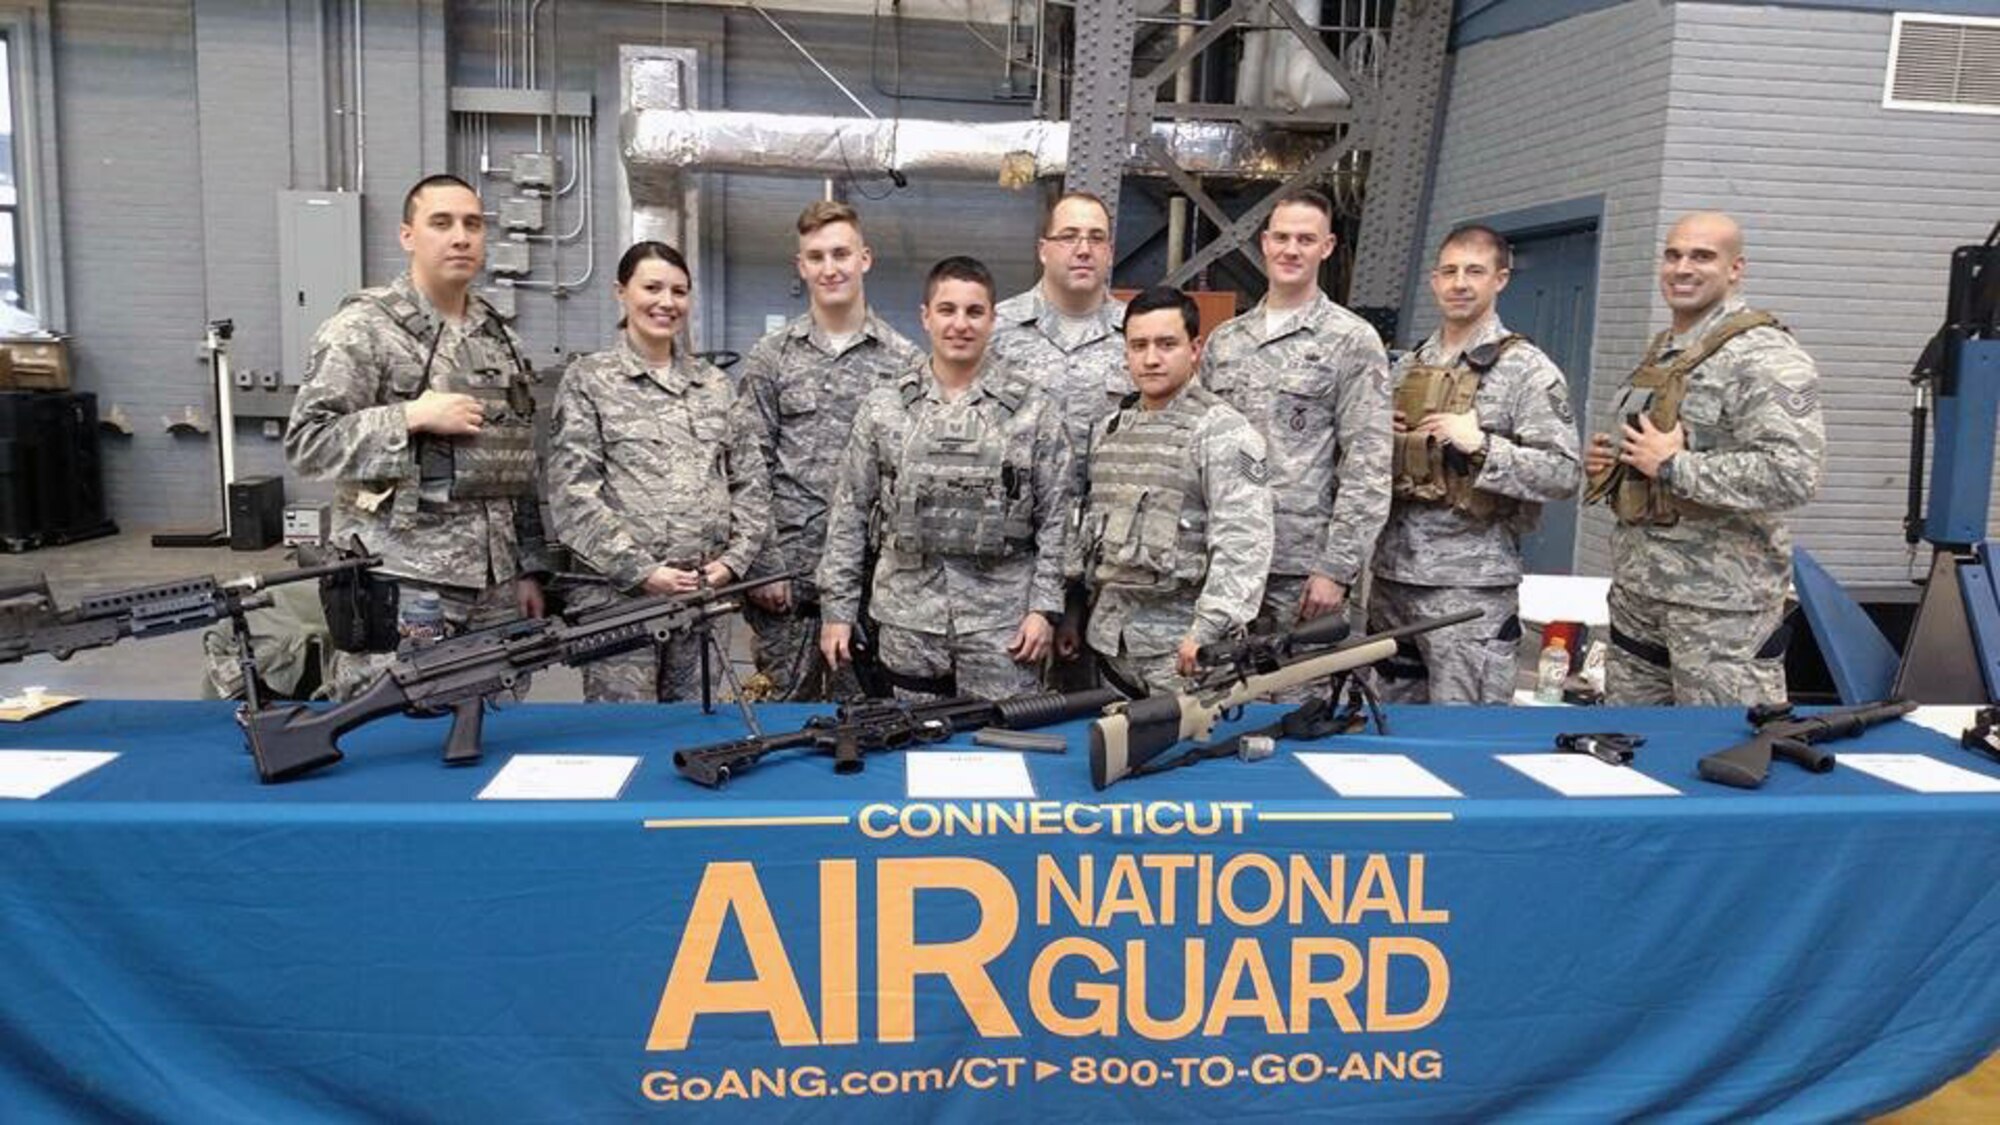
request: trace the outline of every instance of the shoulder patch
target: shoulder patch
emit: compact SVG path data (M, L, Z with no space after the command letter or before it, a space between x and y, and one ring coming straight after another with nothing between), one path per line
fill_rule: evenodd
M1779 390L1774 397L1777 404L1787 415L1796 418L1804 418L1819 408L1819 392L1816 385L1802 388Z
M1574 424L1574 414L1570 401L1567 386L1551 385L1546 388L1549 404L1555 415L1565 424Z
M1254 484L1261 485L1267 484L1269 479L1268 463L1266 459L1255 455L1247 449L1239 448L1236 454L1236 462L1239 473L1247 480Z

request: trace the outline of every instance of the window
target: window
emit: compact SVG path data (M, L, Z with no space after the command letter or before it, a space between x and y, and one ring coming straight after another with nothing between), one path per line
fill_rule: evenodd
M25 308L27 303L19 264L20 220L15 154L16 128L12 93L14 86L12 36L0 31L0 300L17 308Z

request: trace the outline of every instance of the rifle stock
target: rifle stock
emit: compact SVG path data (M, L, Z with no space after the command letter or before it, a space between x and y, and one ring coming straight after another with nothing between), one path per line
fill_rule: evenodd
M1378 662L1394 654L1400 639L1478 618L1479 611L1469 610L1368 636L1283 664L1274 670L1239 676L1215 687L1199 686L1194 692L1155 696L1113 705L1092 725L1090 735L1092 783L1099 791L1133 773L1154 769L1164 753L1184 741L1207 741L1216 723L1250 701L1306 683ZM1328 635L1333 631L1322 627L1318 635Z

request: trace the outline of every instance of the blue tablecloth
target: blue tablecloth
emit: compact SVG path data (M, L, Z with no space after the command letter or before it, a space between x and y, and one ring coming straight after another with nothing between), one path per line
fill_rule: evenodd
M1463 799L1339 800L1287 752L1262 763L1217 762L1091 792L1080 724L1068 756L1028 755L1036 801L908 802L903 754L872 755L863 775L835 777L826 758L772 759L715 794L678 778L669 751L742 733L738 717L679 708L530 705L490 715L482 764L441 768L442 722L389 719L349 735L347 761L291 785L259 786L225 704L91 702L0 731L0 747L115 750L121 758L38 801L0 802L0 1101L5 1116L229 1121L876 1117L1015 1121L1275 1118L1330 1111L1376 1119L1823 1119L1868 1114L1911 1100L2000 1047L2000 795L1915 795L1850 769L1814 776L1780 762L1763 791L1722 790L1694 778L1694 759L1743 736L1740 714L1720 711L1392 709L1393 738L1338 738L1316 748L1406 752L1465 794ZM1562 799L1493 759L1576 728L1647 733L1637 767L1683 791L1677 798ZM644 754L620 801L479 803L472 798L513 752ZM1897 722L1835 749L1922 752L1990 774L2000 769L1916 726ZM767 726L794 727L807 709L767 708Z

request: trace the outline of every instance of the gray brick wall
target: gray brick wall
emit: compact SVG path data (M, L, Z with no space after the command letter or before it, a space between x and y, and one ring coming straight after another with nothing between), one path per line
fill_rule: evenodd
M1659 310L1651 272L1658 229L1662 151L1667 129L1672 10L1651 0L1639 0L1523 33L1477 43L1455 54L1423 245L1431 248L1456 223L1599 195L1604 197L1591 384L1592 413L1604 407L1620 373L1636 363ZM1607 525L1592 511L1579 523L1578 573L1608 572ZM1403 343L1413 343L1435 327L1437 311L1420 283L1409 303L1412 325Z
M2000 179L2000 125L1994 117L1886 110L1879 106L1893 20L1884 12L1681 3L1673 11L1673 91L1666 135L1661 228L1686 209L1720 208L1741 218L1748 238L1746 294L1782 317L1816 359L1822 376L1829 448L1827 472L1818 499L1791 519L1798 540L1846 583L1888 583L1908 576L1908 553L1900 535L1907 475L1908 371L1942 318L1951 248L1983 240L1995 219Z
M211 411L208 369L199 349L206 321L228 317L237 325L231 356L238 369L280 369L275 192L288 187L329 187L319 101L320 46L314 8L301 0L56 0L52 20L66 281L79 387L125 409L135 428L132 437L105 436L106 486L114 518L129 528L213 525L219 518L214 445L208 438L168 434L161 420L188 407ZM403 185L444 158L444 6L440 0L369 6L365 23L368 122L365 277L383 280L401 267L394 226ZM281 445L246 420L235 435L239 475L285 472ZM324 495L324 485L294 481L292 495Z
M61 209L78 389L97 392L101 405L122 404L138 430L130 439L106 437L105 476L112 513L122 524L140 527L211 521L217 517L212 444L175 438L162 430L161 416L205 401L205 372L197 353L206 314L201 139L196 119L195 23L186 0L73 0L56 5L53 18L57 114L63 186Z

